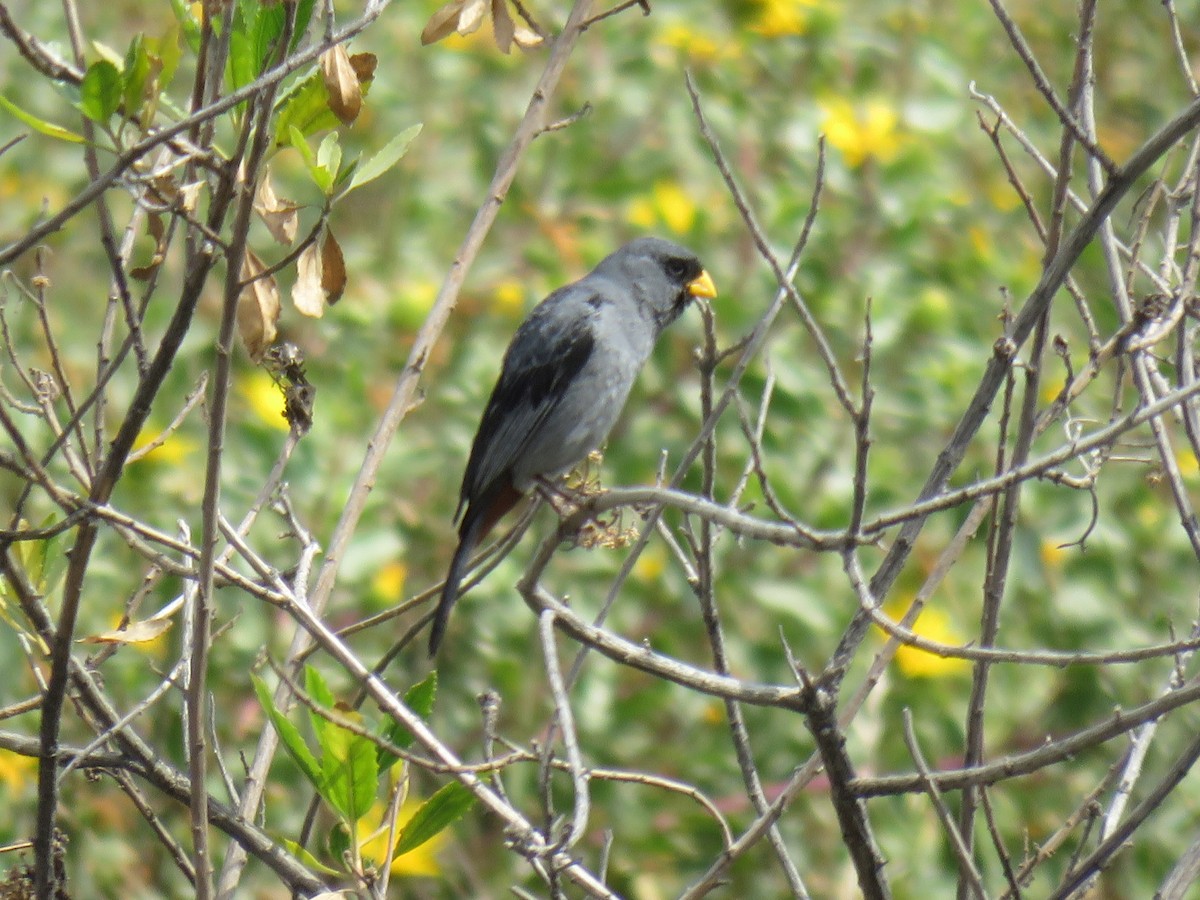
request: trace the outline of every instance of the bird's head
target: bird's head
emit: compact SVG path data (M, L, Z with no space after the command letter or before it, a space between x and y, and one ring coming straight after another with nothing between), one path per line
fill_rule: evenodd
M642 237L629 242L603 260L596 268L596 272L623 284L627 284L640 303L644 304L660 331L676 319L694 297L711 298L717 295L714 282L696 255L681 245L656 237Z

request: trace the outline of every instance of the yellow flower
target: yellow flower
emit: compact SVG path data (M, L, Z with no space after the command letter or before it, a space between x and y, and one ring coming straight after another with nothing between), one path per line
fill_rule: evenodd
M524 310L525 290L522 284L514 278L500 282L496 287L493 294L493 304L497 311L508 317L518 317Z
M970 669L969 661L959 658L943 657L905 643L898 648L895 655L895 663L903 674L911 678L952 676ZM926 606L911 629L914 634L940 644L954 646L964 644L963 639L950 622L949 617L940 609ZM884 611L895 621L899 621L912 600L907 597L895 602L889 603Z
M1069 548L1063 546L1061 541L1046 539L1040 543L1039 554L1044 568L1049 571L1055 571L1061 569Z
M173 432L160 444L139 457L138 461L145 459L170 466L181 463L197 449L197 442L189 437ZM141 432L135 441L133 452L135 453L147 447L159 437L161 432L156 428L148 428Z
M1066 385L1065 378L1051 378L1042 382L1040 397L1041 402L1048 405L1054 402L1059 397Z
M1021 199L1010 183L1000 179L990 179L986 185L985 191L988 201L997 209L1003 212L1011 211L1021 205Z
M1163 518L1162 505L1152 496L1148 495L1143 503L1136 510L1136 519L1139 524L1146 528L1150 528L1158 526L1161 522Z
M629 223L643 229L653 228L657 222L657 218L652 200L643 197L636 199L631 203L626 217Z
M721 725L726 721L725 705L717 701L713 700L706 703L702 710L701 715L702 720L707 724L714 725Z
M394 858L390 868L392 875L437 877L441 871L435 856L447 839L448 831L443 831L409 852ZM380 829L387 811L386 805L378 800L364 818L358 821L358 839L365 842L360 848L363 857L377 865L381 864L387 854L387 828L375 834ZM413 816L423 801L413 798L410 794L401 805L394 832L394 838L398 839L405 825ZM364 840L374 834L369 840Z
M680 51L682 55L697 63L713 62L722 56L722 46L715 38L683 23L673 23L660 30L656 41L662 46ZM727 50L733 45L726 45Z
M949 191L944 195L947 202L956 206L965 207L972 201L973 194L965 188L960 187Z
M406 564L399 561L392 561L382 566L377 572L372 582L372 591L389 602L395 602L402 594L408 573Z
M665 552L659 547L651 545L640 555L634 566L633 575L639 582L648 584L656 582L662 575L666 567Z
M1194 480L1200 471L1200 465L1195 454L1189 449L1179 449L1175 455L1176 463L1182 477L1187 480Z
M666 181L659 181L652 188L651 196L636 199L631 205L626 217L630 223L644 229L649 229L661 223L676 234L686 234L692 230L697 214L697 205L690 195L676 182Z
M805 34L808 26L808 11L817 5L816 0L760 0L759 9L750 27L755 32L765 37L774 37Z
M283 414L284 402L282 391L269 374L261 369L256 369L239 383L238 392L253 412L263 423L286 432L290 427Z
M422 324L434 304L441 284L429 279L421 279L410 283L399 291L389 291L392 317L397 324L406 329L415 329Z
M855 107L848 101L838 98L820 104L823 114L822 128L830 144L841 152L851 167L859 167L871 157L885 163L896 157L901 144L901 137L898 132L899 116L893 107L881 100L869 100L864 108Z
M444 41L444 46L448 49L463 52L479 51L488 52L493 45L493 40L489 29L479 29L465 35L454 33L450 34Z
M32 783L35 777L38 763L36 758L22 755L0 748L0 782L4 783L11 791L15 792Z
M979 226L971 226L968 230L968 236L975 251L977 256L982 260L991 259L992 243L991 238L987 231Z

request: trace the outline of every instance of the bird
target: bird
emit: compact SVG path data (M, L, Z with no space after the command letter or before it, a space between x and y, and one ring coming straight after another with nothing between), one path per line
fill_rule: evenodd
M603 443L619 417L634 382L664 329L679 317L694 298L714 298L717 294L713 279L693 252L669 240L650 236L634 239L604 258L587 276L556 290L535 307L514 334L504 356L499 376L484 411L468 457L455 516L459 539L431 622L429 655L435 657L473 552L488 531L536 485L545 486L567 473Z

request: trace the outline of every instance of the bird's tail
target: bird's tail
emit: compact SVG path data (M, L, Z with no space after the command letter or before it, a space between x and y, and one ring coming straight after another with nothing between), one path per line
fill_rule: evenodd
M458 545L452 559L433 618L429 638L429 655L434 657L442 640L451 610L458 596L460 585L466 573L471 556L482 534L483 516L473 516L468 510Z
M429 638L429 656L435 656L444 635L450 612L459 594L459 587L466 574L470 559L480 541L503 515L513 508L524 495L506 482L482 503L469 503L459 531L459 542L451 562L433 618Z

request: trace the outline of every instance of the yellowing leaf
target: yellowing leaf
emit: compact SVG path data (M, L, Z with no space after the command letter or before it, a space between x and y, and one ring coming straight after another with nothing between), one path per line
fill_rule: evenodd
M446 839L446 833L442 832L415 849L393 858L390 869L393 875L423 876L434 877L441 873L435 856ZM382 822L387 810L384 803L378 802L358 824L358 838L363 842L360 847L363 857L377 865L382 864L388 854L386 823ZM420 801L410 796L405 799L399 811L393 837L393 850L402 831L422 805Z
M84 137L52 123L43 120L25 111L0 95L0 107L6 110L17 119L36 131L47 136L74 143L85 143Z
M81 639L79 643L94 644L119 644L123 645L149 643L160 637L172 626L171 619L163 618L161 619L150 619L131 623L125 628L105 632Z

